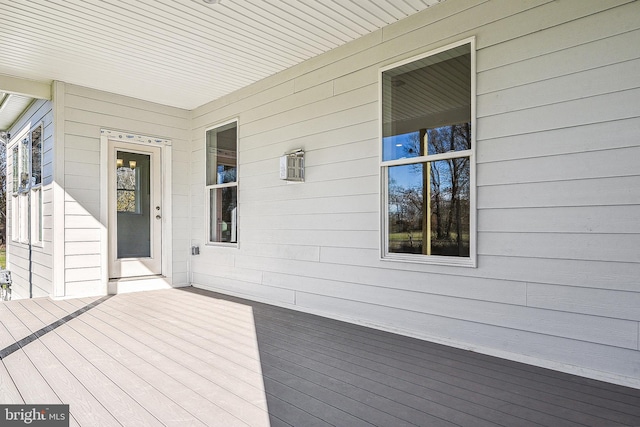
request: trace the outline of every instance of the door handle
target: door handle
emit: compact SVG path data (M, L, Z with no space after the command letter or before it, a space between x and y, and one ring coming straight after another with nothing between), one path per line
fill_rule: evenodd
M155 219L156 218L157 219L161 219L161 216L160 215L156 215Z

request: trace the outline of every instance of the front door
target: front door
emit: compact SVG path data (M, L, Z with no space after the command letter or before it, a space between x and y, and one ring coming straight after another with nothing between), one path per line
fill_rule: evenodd
M162 231L161 170L161 151L159 147L125 143L116 141L109 141L109 237L110 279L158 275L162 274L162 248L161 235Z

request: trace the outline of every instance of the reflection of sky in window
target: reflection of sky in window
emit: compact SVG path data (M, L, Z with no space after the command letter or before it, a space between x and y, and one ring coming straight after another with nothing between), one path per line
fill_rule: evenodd
M415 149L415 142L418 137L419 139L419 132L408 133L399 135L395 135L383 138L383 161L387 161L419 156L419 153Z
M424 163L406 165L389 167L388 171L389 175L389 185L396 188L401 191L411 189L418 189L421 191L424 184L423 179L423 171L426 172L423 168ZM451 181L451 160L439 160L441 161L430 162L430 167L439 179L439 190L445 192L450 191L452 186ZM432 189L436 182L431 182Z
M422 177L421 164L406 165L390 167L389 170L389 181L390 185L395 185L404 189L419 187L421 187L423 179Z

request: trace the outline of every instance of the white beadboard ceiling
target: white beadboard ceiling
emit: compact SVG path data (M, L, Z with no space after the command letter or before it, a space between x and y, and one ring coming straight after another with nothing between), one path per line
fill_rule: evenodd
M0 74L46 82L58 80L182 108L192 109L427 8L442 0L223 0L218 4L207 4L202 0L0 0Z
M5 93L0 91L0 130L7 130L24 111L32 103L33 99L29 97L20 95Z

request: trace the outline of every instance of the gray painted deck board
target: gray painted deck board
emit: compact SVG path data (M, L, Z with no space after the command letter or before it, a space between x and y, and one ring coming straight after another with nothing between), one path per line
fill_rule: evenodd
M341 345L358 343L359 352L351 354L358 356L364 355L368 363L383 363L379 370L388 369L389 361L395 361L402 364L401 369L411 375L425 375L429 378L449 383L455 379L475 381L475 386L484 384L486 379L491 378L490 389L483 393L494 395L496 390L502 390L507 393L528 393L533 400L529 405L534 408L537 400L558 406L557 410L564 411L565 407L569 407L599 416L601 407L616 407L622 414L610 414L611 419L596 422L595 426L607 421L632 422L624 414L639 416L640 412L636 405L619 402L613 402L609 399L586 393L566 383L550 390L548 382L538 380L546 380L546 375L527 371L519 371L516 367L508 374L502 371L507 367L490 359L482 364L467 356L461 355L456 358L448 348L450 354L435 355L426 348L421 352L402 347L399 342L399 338L391 337L393 341L376 341L372 336L365 339L353 335L349 338L340 333L331 333L321 325L314 325L296 321L296 325L276 324L280 330L288 329L290 338L297 335L290 332L300 330L314 338L315 343L320 346L322 342L327 342L325 348L339 349ZM552 406L547 405L547 410L555 410ZM572 414L567 413L568 420L572 418ZM581 422L579 415L575 422ZM403 372L396 375L401 378ZM300 328L308 328L307 332ZM548 371L552 376L554 371ZM450 377L443 379L442 375ZM468 384L465 388L473 387Z
M354 426L605 426L640 425L640 390L604 383L273 306L192 288L117 295L74 317L73 313L99 300L95 298L55 301L44 299L14 301L0 304L3 349L64 317L68 320L3 357L2 384L11 385L1 396L14 402L70 403L73 425L87 426L98 416L102 425L146 425Z
M331 355L344 361L359 360L360 365L378 374L386 374L390 378L403 379L411 384L416 376L421 377L426 381L438 381L437 389L442 390L444 385L453 396L467 395L468 400L475 398L464 391L471 390L476 394L475 400L481 401L488 396L502 399L506 402L513 401L513 395L528 395L530 399L526 406L579 424L584 422L583 412L590 413L594 418L593 425L597 426L607 422L615 421L625 423L632 422L634 417L628 417L623 413L607 413L608 419L597 419L602 416L601 406L613 404L624 407L629 413L637 412L637 408L625 404L621 405L604 399L598 399L598 406L592 403L584 403L581 399L597 400L585 393L571 393L572 389L562 388L550 389L549 385L521 377L511 377L499 371L453 359L437 358L430 357L427 346L422 356L414 354L410 355L397 351L397 343L391 347L380 344L373 345L363 342L355 333L350 341L338 335L333 335L320 332L322 325L306 325L299 321L294 324L272 319L274 329L271 333L285 335L279 331L287 330L286 339L291 341L297 338L309 340L306 345L323 354ZM448 386L460 387L457 391ZM575 399L567 397L570 393ZM449 398L451 403L456 399ZM550 425L556 425L556 420Z

